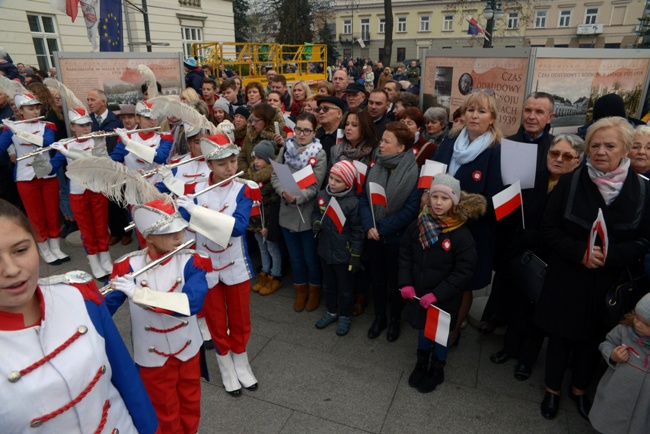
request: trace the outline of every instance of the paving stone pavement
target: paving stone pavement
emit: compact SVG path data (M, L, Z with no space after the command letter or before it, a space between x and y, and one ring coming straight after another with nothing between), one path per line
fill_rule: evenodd
M526 383L514 379L515 360L498 366L489 361L489 355L501 349L502 335L482 336L472 325L463 331L459 347L451 349L445 373L445 382L431 394L421 394L408 386L408 377L415 364L416 334L407 324L403 325L401 338L392 344L386 341L384 332L377 340L368 340L366 333L373 319L371 307L363 316L353 318L350 333L344 337L335 336L335 325L319 331L313 326L323 311L295 313L293 309L293 288L289 279L285 278L281 290L267 297L251 292L252 332L248 347L252 367L260 386L256 392L245 391L240 398L231 398L223 389L214 351L207 352L211 381L204 381L202 388L202 418L199 433L440 433L589 433L596 432L577 413L572 401L564 396L559 414L553 421L544 420L540 413L540 403L543 396L543 351L531 377ZM82 248L69 245L64 249L74 260L64 265L43 267L42 275L57 274L74 269L90 270ZM122 307L113 318L130 348L128 309ZM110 251L115 258L136 248L135 240L128 246L115 245Z

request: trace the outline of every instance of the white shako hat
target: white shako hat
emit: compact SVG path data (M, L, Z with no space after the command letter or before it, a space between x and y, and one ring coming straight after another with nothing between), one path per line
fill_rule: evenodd
M240 150L225 134L220 133L212 136L201 138L200 143L202 153L206 160L206 161L223 159L234 155L238 155Z
M23 106L37 105L41 105L42 103L36 99L34 95L30 93L26 93L22 94L16 94L14 97L14 102L18 110Z
M183 122L184 129L184 133L187 139L188 138L193 137L197 135L202 131L202 127L200 125L198 126L193 126L191 123L187 122Z
M152 114L151 109L153 105L154 104L147 102L149 101L139 101L136 105L136 115L143 116L143 117L152 118Z
M73 109L68 109L68 116L69 122L73 124L82 125L92 123L92 120L89 115L87 111L83 108L77 108Z
M161 199L151 201L144 205L135 205L133 209L133 217L136 227L145 238L149 235L162 235L176 233L188 227L188 223L183 218L173 203L167 202Z

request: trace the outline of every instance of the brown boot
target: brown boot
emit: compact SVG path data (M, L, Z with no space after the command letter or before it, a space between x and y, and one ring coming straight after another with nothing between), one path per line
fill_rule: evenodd
M267 284L269 277L269 275L262 271L263 272L260 272L259 276L255 284L252 288L253 292L258 292Z
M364 313L364 311L367 306L368 302L367 297L366 295L358 294L355 299L355 303L354 304L352 313L354 316L358 316Z
M306 307L306 310L310 312L315 310L319 307L320 297L321 285L313 285L309 284L309 296Z
M305 305L307 301L308 292L307 289L307 284L293 284L296 289L296 298L294 304L294 310L297 312L301 312L305 309Z
M272 294L278 290L281 286L281 280L271 275L268 275L268 278L266 282L266 285L261 288L259 292L260 295L264 296Z

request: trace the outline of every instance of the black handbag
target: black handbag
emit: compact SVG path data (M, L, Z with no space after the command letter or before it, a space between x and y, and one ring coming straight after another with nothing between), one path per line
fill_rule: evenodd
M638 301L646 294L650 291L650 282L642 269L633 274L627 266L619 282L607 291L605 298L605 307L606 311L605 318L605 322L608 327L612 328L620 322L624 315L634 309Z
M509 261L506 270L507 277L516 288L532 303L536 303L539 298L545 278L547 264L530 250L523 250Z

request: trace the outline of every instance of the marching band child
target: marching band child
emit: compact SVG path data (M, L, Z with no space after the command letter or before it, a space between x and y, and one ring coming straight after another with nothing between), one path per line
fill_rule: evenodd
M201 376L200 355L202 340L196 316L202 306L207 290L206 273L211 270L210 259L190 249L181 250L157 266L134 278L131 274L179 247L183 242L184 231L187 225L172 203L158 199L143 205L134 205L133 215L136 226L148 244L145 249L127 254L115 262L112 275L111 287L116 290L107 296L106 303L112 315L128 297L135 360L158 417L160 428L163 433L197 433L200 417ZM155 308L145 308L137 303L145 293L175 299L180 296L181 302L189 304L190 316L168 315L172 312Z
M70 199L71 207L81 233L82 242L86 252L93 276L101 281L111 273L113 266L109 250L110 235L108 229L108 199L102 194L83 187L74 181L70 179ZM77 139L66 143L56 142L50 146L59 152L50 160L49 164L45 162L40 165L33 165L38 177L57 172L64 163L91 156L107 156L105 138L91 138L79 139L79 137L90 135L92 128L92 121L85 108L76 108L67 111L71 130Z
M256 183L237 178L196 197L183 196L178 199L178 204L190 224L197 232L197 248L207 251L212 261L213 270L207 277L210 289L204 303L204 314L217 351L217 359L226 392L235 397L240 396L242 387L252 391L257 389L258 384L250 366L246 349L251 330L250 317L250 280L253 274L250 260L248 256L245 235L254 200L259 200L259 190ZM194 184L191 193L200 192L210 186L227 180L236 174L239 149L224 133L201 139L201 147L211 173L208 180Z
M70 260L69 256L60 250L60 237L61 229L59 207L59 184L56 175L51 175L41 179L37 178L33 166L35 157L29 157L16 162L14 177L19 193L29 219L36 231L38 248L45 262L51 265L57 265ZM11 144L15 146L17 159L40 148L33 144L42 140L42 146L46 147L53 143L56 129L54 124L37 120L29 121L40 116L42 104L30 93L15 94L14 101L20 115L25 122L15 124L5 123L6 128L0 135L0 153L5 153ZM49 160L48 151L37 156L43 161Z
M336 332L337 336L345 336L349 331L354 301L355 272L361 268L361 255L363 247L363 232L358 213L358 200L355 187L357 172L353 163L349 161L340 161L331 167L328 185L318 194L312 217L312 230L319 235L318 251L323 272L323 284L327 309L324 315L315 324L316 328L322 329L338 320ZM336 218L345 217L345 222L341 229L337 228L337 222L324 214L334 197L344 215Z
M0 390L0 417L3 433L29 433L118 432L122 434L154 434L158 426L156 415L127 349L91 277L80 271L39 279L39 257L35 237L26 218L16 207L0 199L0 348L0 376L4 379Z

